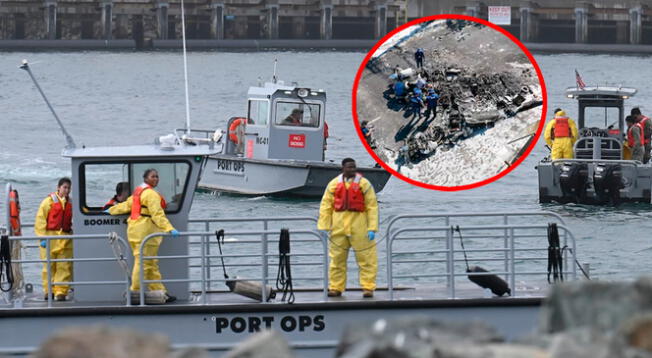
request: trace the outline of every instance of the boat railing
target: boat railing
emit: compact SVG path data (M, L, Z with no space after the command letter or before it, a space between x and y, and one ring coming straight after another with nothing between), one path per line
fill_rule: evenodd
M217 241L210 243L209 238L216 233L211 231L189 232L183 232L179 235L199 238L200 252L187 255L143 256L143 249L146 243L153 238L161 236L171 236L167 233L155 233L145 237L140 246L140 266L146 260L189 259L199 260L200 278L150 280L144 280L144 271L140 269L140 304L145 306L145 290L146 284L155 282L166 283L179 282L200 283L201 304L207 304L207 295L210 282L245 281L251 281L260 282L262 286L261 295L263 304L268 301L266 287L275 280L277 273L270 273L270 264L274 264L271 259L280 254L269 251L270 243L279 243L279 239L269 238L279 234L278 230L234 230L228 232L229 237L257 237L253 239L238 240L237 244L259 244L259 252L248 254L209 254L206 248L212 245L217 245ZM292 244L321 242L321 252L311 252L291 253L287 256L295 259L321 257L321 261L305 261L292 263L293 265L314 266L321 266L321 276L293 276L291 281L311 281L320 280L324 299L327 297L328 283L328 240L315 230L290 230L292 236L301 235L300 239L292 238ZM261 259L256 263L241 263L228 265L228 267L242 267L251 266L260 268L259 275L254 277L222 278L216 278L208 277L208 273L213 266L211 259L229 259L243 260L248 258Z
M535 276L546 277L548 264L548 224L530 225L516 224L474 225L467 221L466 225L451 225L449 218L443 217L448 225L436 226L412 226L392 229L388 231L387 246L387 276L389 296L393 299L397 281L403 279L419 280L432 279L439 282L445 281L450 298L457 298L456 282L458 278L468 276L467 265L474 266L480 263L487 266L490 272L476 275L502 275L511 289L511 296L518 296L517 278L524 276ZM576 279L576 248L573 233L563 224L559 222L558 227L561 248L571 248L562 250L563 264L562 274L567 278ZM420 266L417 274L399 267L406 264L413 268L415 264ZM410 244L418 241L418 249ZM399 244L403 244L401 249L396 248ZM548 213L552 218L557 215ZM503 214L491 214L496 217Z
M45 254L44 259L23 259L12 259L12 264L16 264L20 265L27 264L32 264L36 265L45 263L46 276L47 280L47 292L53 292L52 287L62 285L75 287L81 285L124 285L128 293L131 281L130 274L126 273L123 280L101 280L79 281L63 282L53 282L52 271L51 273L52 263L63 262L115 262L119 265L127 265L124 256L117 255L106 257L53 259L51 256L51 241L64 239L75 240L106 240L116 243L122 252L126 252L129 246L125 239L112 232L107 234L98 234L59 236L9 236L10 242L30 242L35 241L37 245L24 245L29 248L42 247L38 244L44 240L46 245L44 250L39 250L41 255ZM52 307L52 298L47 301L47 308Z
M240 229L245 222L250 229L252 225L258 225L259 230L264 230L279 229L291 223L308 222L312 224L311 228L316 228L317 218L312 216L298 216L294 217L240 217L212 218L192 219L188 220L189 228L211 232L213 237L217 230L224 229L230 237L233 229ZM203 238L191 237L189 242L191 246L203 245L207 255L211 255L215 245L210 245L209 235ZM212 285L215 281L211 280L212 276L212 268L221 267L221 264L214 264L209 260L206 264L207 269L206 274L208 279L207 286L208 291L212 290ZM251 266L250 264L234 263L236 264L226 264L226 267ZM202 264L189 264L190 269L201 269ZM267 234L263 234L260 240L266 240L274 235ZM274 234L278 235L278 230Z

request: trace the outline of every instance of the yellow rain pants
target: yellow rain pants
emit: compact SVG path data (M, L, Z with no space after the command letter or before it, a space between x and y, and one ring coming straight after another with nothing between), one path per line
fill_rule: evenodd
M140 291L140 245L145 237L153 233L160 232L168 232L174 229L165 215L164 210L161 206L161 196L154 189L147 189L142 192L140 197L141 201L141 215L137 220L128 219L128 225L127 234L134 258L134 264L132 272L132 283L130 289L133 291ZM158 259L145 259L143 262L145 280L161 280L162 278L159 268ZM162 241L162 237L158 236L147 241L143 248L143 254L146 256L157 256L159 247ZM133 200L133 196L130 196L127 200L108 209L111 215L130 214ZM155 291L159 290L167 292L165 286L161 283L148 283L148 291Z
M320 207L320 215L317 229L330 231L329 254L330 259L329 274L329 289L343 292L346 287L347 263L349 248L353 247L359 270L359 281L362 289L373 291L376 287L376 279L378 262L375 242L368 239L368 231L378 231L378 205L373 187L367 179L361 178L360 187L364 194L365 212L342 211L337 212L333 209L335 189L338 183L338 177L330 181L323 195ZM346 182L345 187L349 188L351 182Z
M578 138L578 130L576 125L573 120L569 118L568 123L571 130L571 137L554 138L554 133L555 119L549 121L545 129L544 136L546 142L551 149L551 160L562 159L571 159L574 157L573 152L573 146Z
M47 220L53 201L49 195L41 202L35 218L34 231L37 236L57 236L70 235L70 233L59 230L47 230ZM71 259L73 256L73 244L71 239L62 239L60 240L50 240L50 259ZM72 262L52 262L50 265L51 282L70 282L72 279ZM67 295L70 287L69 285L57 285L52 287L52 293L55 295ZM44 263L42 271L42 281L44 293L48 295L47 264ZM46 248L39 247L39 251L41 260L46 260ZM65 198L58 197L63 207L65 207L66 202Z

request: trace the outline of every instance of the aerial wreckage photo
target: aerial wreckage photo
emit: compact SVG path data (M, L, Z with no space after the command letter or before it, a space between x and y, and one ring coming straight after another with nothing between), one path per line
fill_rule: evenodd
M449 19L431 21L411 26L398 32L378 47L367 63L361 75L357 89L356 105L357 117L366 141L377 156L390 168L410 179L429 185L450 187L474 184L491 178L514 165L532 143L542 118L543 102L541 83L535 65L517 44L504 34L484 24L465 20Z

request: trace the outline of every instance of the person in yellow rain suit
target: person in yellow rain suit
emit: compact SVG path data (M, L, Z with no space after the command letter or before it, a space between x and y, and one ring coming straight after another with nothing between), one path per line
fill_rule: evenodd
M356 165L354 160L346 157L342 162L342 174L330 181L321 200L318 229L326 234L330 231L329 252L330 261L329 274L329 287L328 296L333 297L340 296L345 289L346 283L347 260L349 248L353 247L359 270L359 280L365 298L373 297L373 292L376 288L377 262L377 255L375 241L375 234L378 229L378 205L373 187L369 181L356 171Z
M34 231L37 236L59 236L70 235L72 232L72 203L70 202L69 195L71 187L71 180L65 177L58 180L57 191L50 194L42 201L36 214L34 226ZM73 256L73 244L71 239L58 239L49 241L50 259L71 259ZM70 282L72 278L72 262L52 262L50 265L50 272L51 282ZM65 301L67 297L69 289L69 285L58 285L52 286L52 294L48 295L48 283L47 264L44 262L42 273L42 280L45 299L47 300L49 296L58 301ZM40 240L40 258L46 261L47 240Z
M573 146L578 137L578 130L576 124L572 119L568 118L563 110L559 109L555 111L555 117L547 124L544 135L546 142L551 148L551 159L571 159L574 157L573 152Z
M128 226L127 234L134 258L134 264L132 272L132 281L130 289L132 292L140 290L140 259L139 248L144 238L152 233L161 232L169 232L174 236L178 236L179 232L173 227L165 215L166 201L154 188L158 185L159 179L158 172L154 169L147 169L143 175L144 183L137 187L129 198L125 201L109 208L104 212L114 215L130 213L130 217L127 221ZM144 280L162 280L157 259L143 260L144 272ZM157 256L162 237L156 237L147 241L143 248L143 255L148 256ZM166 294L166 302L173 302L177 298L168 294L163 283L148 283L148 291L161 291Z

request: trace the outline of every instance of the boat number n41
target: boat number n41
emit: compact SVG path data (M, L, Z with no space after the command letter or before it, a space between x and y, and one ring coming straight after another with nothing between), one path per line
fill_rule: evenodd
M268 137L256 137L256 144L268 145L268 141L269 141Z
M256 317L258 316L225 318L227 317L212 317L212 320L215 322L217 334L229 332L236 333L240 333L247 332L251 333L259 331L262 329L280 329L285 332L306 331L323 331L325 327L324 316L320 315L311 316L305 315L293 316L289 315L281 317L267 316Z

